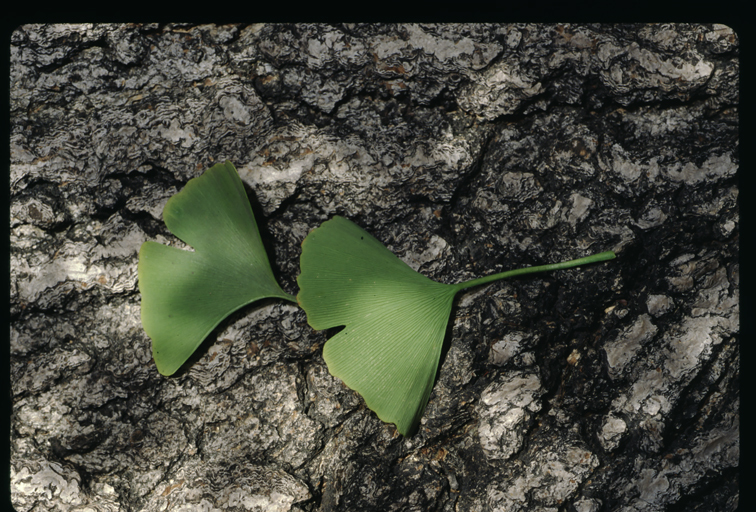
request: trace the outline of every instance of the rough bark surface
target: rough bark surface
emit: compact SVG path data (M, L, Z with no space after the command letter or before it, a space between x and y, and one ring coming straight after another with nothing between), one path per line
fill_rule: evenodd
M738 239L738 40L729 27L714 25L273 25L24 25L13 34L11 50L11 487L13 504L19 511L64 510L486 511L527 512L731 511L737 507L739 454ZM329 333L312 331L298 307L271 301L250 306L227 319L177 377L161 377L151 360L151 342L140 327L136 253L145 239L177 244L160 219L163 205L190 179L225 158L236 164L247 187L277 275L285 290L295 294L300 244L308 232L335 214L345 215L372 233L414 268L441 282L456 282L503 270L615 250L619 259L588 267L510 280L461 294L456 301L439 376L418 434L405 439L366 408L360 397L329 375L320 353Z

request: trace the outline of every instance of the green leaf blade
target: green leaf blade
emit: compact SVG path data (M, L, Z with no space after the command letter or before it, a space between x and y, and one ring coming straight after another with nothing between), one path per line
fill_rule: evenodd
M434 382L452 302L453 293L441 305L415 309L416 304L410 306L417 314L399 311L389 316L401 320L401 324L385 325L389 319L385 316L379 316L367 322L347 327L329 340L324 347L323 356L332 374L360 393L368 406L383 421L396 424L397 430L405 436L410 435L416 430L429 398Z
M148 241L140 249L138 270L139 286L142 297L141 314L143 327L153 342L153 355L160 374L171 375L186 361L208 335L228 315L251 302L268 297L294 300L277 283L270 267L249 202L238 174L230 161L212 167L199 177L190 180L184 188L167 202L163 215L167 226L175 235L195 249L190 252Z
M309 234L303 243L298 301L307 314L308 321L313 328L322 329L344 325L344 329L329 340L324 347L323 355L331 373L362 395L366 403L383 421L395 423L399 432L407 436L415 431L427 403L434 382L453 299L456 291L453 287L435 282L411 269L371 235L344 218L334 217Z

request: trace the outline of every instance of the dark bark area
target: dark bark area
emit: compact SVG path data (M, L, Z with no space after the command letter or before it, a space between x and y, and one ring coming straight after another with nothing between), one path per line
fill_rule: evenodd
M739 452L738 209L738 40L732 29L719 25L280 25L71 25L22 26L13 34L11 50L11 493L17 510L383 510L596 512L731 511L738 505ZM410 265L437 281L455 282L517 267L559 261L613 249L619 258L599 265L510 280L467 292L457 298L439 376L418 434L405 439L371 412L359 396L330 376L320 353L329 333L312 331L299 307L269 300L231 315L176 377L161 377L151 360L151 342L141 329L136 267L138 249L144 240L177 243L160 219L165 201L206 168L227 158L236 165L247 188L276 273L285 290L295 294L300 244L309 231L338 213L367 229Z

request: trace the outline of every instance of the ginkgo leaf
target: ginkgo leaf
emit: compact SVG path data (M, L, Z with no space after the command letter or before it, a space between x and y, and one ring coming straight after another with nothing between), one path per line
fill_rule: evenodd
M323 356L331 373L362 395L366 403L383 421L395 423L400 433L407 434L417 425L430 395L455 291L453 287L435 282L416 272L387 249L376 239L349 220L337 216L312 231L303 242L300 266L298 303L306 311L309 325L318 330L344 325L344 329L329 340L324 347Z
M148 241L143 244L139 252L138 279L142 298L141 307L142 325L152 340L153 356L160 374L171 375L186 361L213 329L232 312L259 299L273 297L294 301L294 297L282 290L275 279L260 236L246 192L235 168L229 161L212 167L202 175L189 181L181 192L169 199L163 211L163 218L169 230L195 250L189 251Z
M435 377L454 295L464 289L515 275L570 267L613 258L615 253L608 252L572 261L505 272L454 285L437 283L415 271L393 254L379 241L349 220L337 216L312 231L303 241L300 266L298 302L307 314L308 323L317 330L341 326L345 328L328 340L322 353L331 374L362 395L367 405L381 420L395 424L399 432L405 436L414 433L428 401Z

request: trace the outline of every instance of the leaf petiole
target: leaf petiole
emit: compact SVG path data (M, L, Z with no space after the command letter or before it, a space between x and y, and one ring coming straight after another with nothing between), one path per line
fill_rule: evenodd
M616 256L613 251L606 251L600 253L585 257L558 263L527 267L503 272L452 285L458 293L458 291L503 279L519 275L558 270L576 267L582 265L614 259Z

